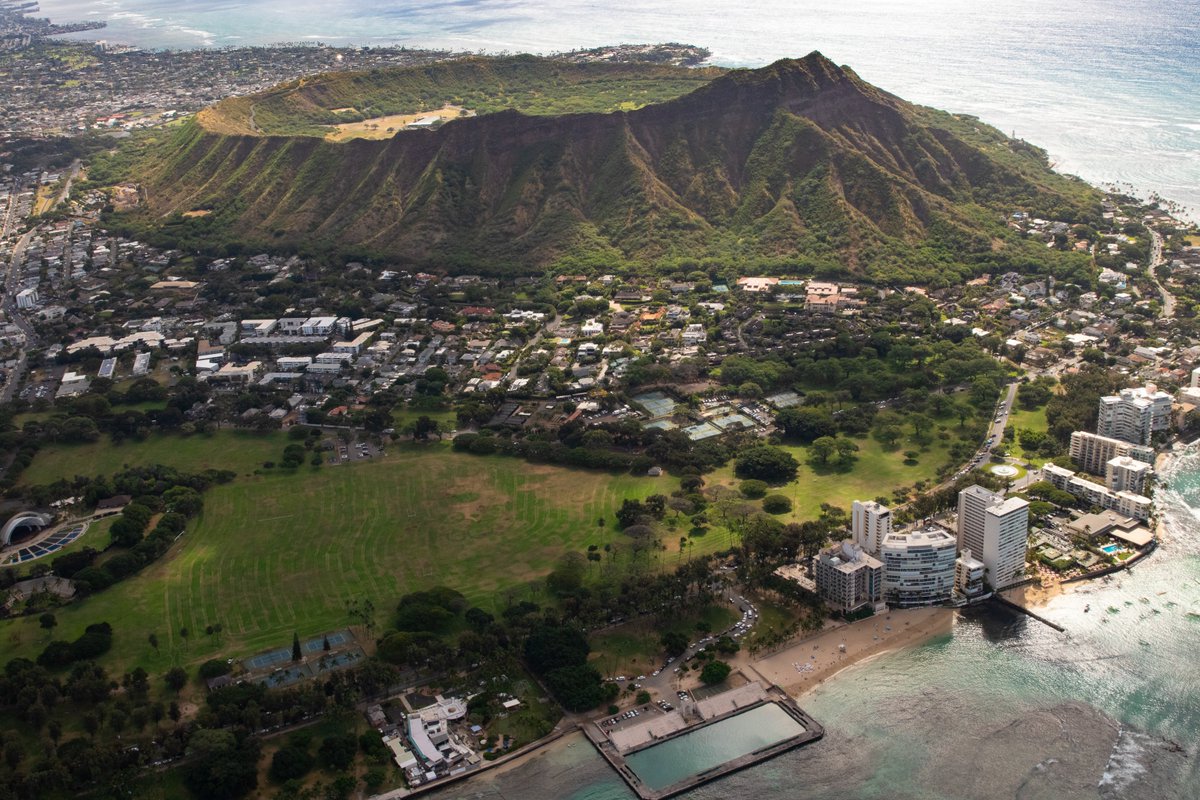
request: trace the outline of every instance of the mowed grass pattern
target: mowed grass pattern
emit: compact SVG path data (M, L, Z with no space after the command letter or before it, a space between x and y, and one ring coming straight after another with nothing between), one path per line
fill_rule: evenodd
M87 624L107 619L116 629L113 652L104 661L126 669L140 663L152 672L176 663L192 664L220 654L238 656L289 644L294 630L304 637L348 625L347 600L368 598L376 604L376 624L384 627L397 599L404 593L437 585L455 587L481 608L497 610L505 590L545 575L564 552L620 539L612 517L623 498L670 492L678 483L669 477L642 478L529 464L513 458L459 455L442 446L396 448L383 460L242 479L207 492L202 516L166 557L136 577L60 612L55 638L74 638ZM34 656L46 642L33 619L3 623L3 635L14 655ZM205 627L220 623L223 632L206 636ZM151 631L160 639L157 652L147 642Z
M128 441L114 445L106 435L95 442L84 444L50 444L41 448L30 465L20 476L21 482L28 485L49 484L61 478L71 479L76 476L112 475L126 467L159 464L174 467L186 472L198 472L208 469L230 469L242 474L251 472L267 461L279 461L287 442L286 436L278 432L263 434L222 429L213 433L188 436L155 434L142 441Z

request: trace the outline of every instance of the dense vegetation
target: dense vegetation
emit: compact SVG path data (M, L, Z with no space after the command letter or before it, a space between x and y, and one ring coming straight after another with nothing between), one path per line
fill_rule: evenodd
M1099 221L1098 196L1082 183L1053 174L1042 152L972 120L910 106L816 54L758 70L731 72L680 98L631 111L534 119L510 111L455 121L434 132L414 131L385 141L332 144L308 137L265 137L214 132L207 116L143 142L92 171L96 181L134 180L147 186L148 208L111 218L112 227L156 243L216 254L254 247L407 262L477 272L521 272L555 263L577 270L662 267L714 269L734 265L741 271L863 276L882 283L918 282L948 285L985 272L1047 273L1083 285L1092 281L1088 255L1048 250L1009 231L1004 221L1017 208L1073 222ZM341 78L380 88L395 78L407 98L419 83L433 104L449 99L440 86L462 86L461 69L517 70L521 93L551 98L571 89L572 71L553 61L522 58L512 62L467 62L412 72ZM638 93L641 79L628 70L650 69L650 81L666 80L658 96L678 94L676 73L640 66L617 73ZM306 126L321 103L308 99L298 119ZM281 97L304 98L307 86L283 90ZM197 218L181 215L199 207L212 213Z

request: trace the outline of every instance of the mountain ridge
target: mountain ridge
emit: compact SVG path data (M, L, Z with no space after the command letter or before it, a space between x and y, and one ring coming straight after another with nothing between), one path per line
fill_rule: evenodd
M1007 207L1055 207L1079 218L1095 212L1095 191L1048 169L1044 154L976 121L914 106L861 80L855 73L815 52L801 59L785 59L758 70L732 70L677 98L628 111L532 116L511 109L452 121L433 131L405 131L388 140L329 142L305 136L225 135L192 120L141 166L150 214L160 217L205 207L233 234L279 244L344 248L412 264L539 269L573 258L650 264L684 258L783 259L870 276L875 267L931 247L967 256L961 274L979 271L971 263L995 248Z

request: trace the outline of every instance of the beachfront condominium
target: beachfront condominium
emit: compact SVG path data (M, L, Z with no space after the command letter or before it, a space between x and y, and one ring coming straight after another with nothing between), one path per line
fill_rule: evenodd
M1145 386L1124 389L1117 395L1100 397L1097 426L1098 435L1149 446L1155 433L1168 431L1170 427L1172 400L1171 395L1158 390L1154 383Z
M1152 465L1155 457L1154 448L1084 431L1076 431L1071 434L1069 453L1072 460L1086 473L1099 476L1105 474L1107 463L1115 458L1128 457Z
M1004 588L1022 579L1024 575L1028 533L1028 519L1029 503L1021 498L1006 498L975 484L959 493L957 538L959 549L968 550L985 565L987 583L994 589Z
M867 606L873 607L882 602L883 580L883 565L857 544L846 540L818 554L814 560L816 586L822 599L832 608L846 613L850 613Z
M1150 472L1147 464L1130 459L1118 458L1110 461L1106 474L1107 486L1089 480L1069 470L1048 462L1043 468L1043 477L1057 488L1084 499L1087 503L1140 520L1148 519L1152 509L1152 499L1131 489L1140 485L1144 492Z
M973 557L972 552L968 549L961 552L955 563L955 592L967 600L978 598L986 592L985 584L986 568L983 562Z
M870 553L877 553L884 537L891 532L891 516L889 508L874 501L856 501L852 505L852 538L855 544Z
M950 600L955 585L957 544L954 536L939 527L931 527L924 530L908 533L889 533L881 542L880 556L883 566L885 602L896 607L907 607L942 604Z
M1108 461L1105 468L1106 485L1109 490L1116 493L1127 492L1138 495L1144 495L1148 478L1153 473L1150 465L1127 456L1119 456Z

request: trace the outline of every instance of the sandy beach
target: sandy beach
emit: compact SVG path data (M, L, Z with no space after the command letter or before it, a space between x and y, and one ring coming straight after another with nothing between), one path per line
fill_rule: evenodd
M746 658L740 665L751 677L758 676L779 686L793 696L799 696L843 669L872 656L920 643L951 630L955 613L953 609L937 607L899 610L823 631L769 656L759 659Z

